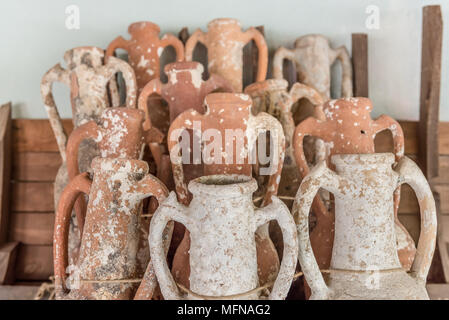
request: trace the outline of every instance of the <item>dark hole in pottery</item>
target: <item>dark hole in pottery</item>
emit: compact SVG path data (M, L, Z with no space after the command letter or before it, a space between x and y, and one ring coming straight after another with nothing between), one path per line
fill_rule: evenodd
M362 135L363 134L367 134L366 133L364 130L361 130Z

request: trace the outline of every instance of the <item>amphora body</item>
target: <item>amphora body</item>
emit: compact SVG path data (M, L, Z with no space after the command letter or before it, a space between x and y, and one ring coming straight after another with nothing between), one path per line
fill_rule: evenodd
M191 61L196 44L199 42L205 45L207 49L208 61L208 71L223 77L231 83L232 87L235 92L242 92L243 88L243 47L252 40L254 40L258 49L258 63L256 81L260 81L265 79L267 71L268 57L268 49L263 35L256 29L251 27L247 31L243 32L239 21L238 20L226 18L212 20L208 25L208 29L207 33L202 32L200 29L196 30L187 41L185 49L187 61Z
M372 109L372 102L366 98L347 98L329 101L323 105L325 120L321 120L311 117L303 121L296 127L294 137L294 146L296 162L302 177L306 176L311 171L304 155L303 141L306 136L310 136L318 138L324 142L325 149L323 154L319 155L319 159L325 159L329 160L332 155L343 154L375 153L375 147L374 142L376 134L384 130L391 131L394 144L394 153L396 162L404 155L404 139L402 130L398 122L384 114L376 120L371 119L370 113ZM327 269L330 263L334 233L334 220L333 205L327 206L321 197L317 195L313 204L313 212L316 217L316 223L311 232L311 240L315 255L320 268ZM397 214L400 198L400 189L395 191L394 200L395 223L397 236L400 261L406 270L410 269L414 258L415 250L415 243L405 228L399 221ZM333 168L332 163L328 163L329 167Z
M299 260L306 279L312 291L311 299L429 299L425 287L426 278L430 267L435 247L437 225L435 203L428 183L416 164L406 157L401 159L395 169L391 169L395 159L393 154L356 154L352 155L334 155L331 160L336 169L336 173L328 169L324 161L317 165L302 182L295 201L293 213L298 229L300 251ZM403 269L399 260L396 240L393 192L403 183L407 183L414 189L419 202L421 217L421 232L416 254L410 273ZM309 211L314 197L319 188L324 188L335 195L335 235L330 266L330 274L324 278L315 259L309 236Z
M54 200L56 209L62 189L68 184L68 176L66 164L67 157L66 153L67 135L63 127L56 103L53 97L52 88L54 82L61 82L67 85L70 89L73 123L75 128L91 120L96 121L104 110L112 105L108 99L107 84L118 72L122 72L127 88L126 106L135 108L136 102L136 82L133 71L126 62L113 58L107 64L103 64L104 53L102 49L94 47L79 47L67 51L64 56L68 68L64 69L58 63L43 76L41 83L41 93L63 162L57 173L54 186ZM91 160L98 155L98 150L93 140L85 140L80 145L79 160L80 172L89 171ZM71 227L71 247L78 247L79 243L76 221L74 220ZM111 92L111 97L115 96Z
M245 295L245 293L256 288L259 284L255 235L256 229L271 220L277 220L283 231L285 247L280 269L269 298L274 299L284 299L288 293L294 273L296 264L295 258L297 254L293 251L297 248L296 230L292 217L284 204L274 196L271 204L261 209L255 209L252 199L252 194L257 188L257 183L252 177L234 175L203 176L190 182L189 189L193 194L193 199L188 207L177 202L174 192L160 205L151 222L149 243L154 268L164 299L202 299L198 295L218 297L229 299L234 295L243 294L240 299L258 299L260 292ZM169 219L183 223L190 232L191 241L189 262L190 268L190 289L193 294L184 295L180 293L165 260L162 243L162 232Z
M188 205L191 198L187 188L187 183L191 180L200 176L220 174L236 174L252 177L253 163L256 163L255 148L259 133L270 132L273 148L270 156L271 162L269 167L260 168L257 174L269 176L263 199L262 206L269 204L271 200L271 196L277 193L284 158L285 140L281 124L273 117L263 112L254 117L251 113L251 100L249 96L241 94L225 93L212 93L205 97L206 112L201 114L193 110L186 111L179 115L172 124L169 131L168 142L177 194L181 203ZM257 248L259 253L259 277L262 283L272 280L276 276L279 262L275 247L269 237L268 224L259 228L256 237ZM176 280L186 286L188 285L189 265L188 261L189 235L187 231L182 241L178 248L173 261L172 271ZM184 174L184 162L190 158L185 156L186 149L190 148L190 137L184 135L188 129L192 131L204 142L204 146L198 145L193 145L193 155L201 155L200 159L194 158L192 162L201 168L195 172L196 176Z
M68 185L62 193L55 219L54 240L54 252L55 286L58 299L132 299L139 284L135 280L140 278L138 267L141 254L139 247L140 239L142 199L153 195L161 202L168 194L168 190L158 179L148 174L148 166L146 162L135 160L103 158L95 158L92 164L94 175L92 183L86 173L76 176ZM75 201L80 193L90 194L85 221L82 230L80 253L75 265L68 265L68 232L71 211ZM66 272L71 274L69 282Z

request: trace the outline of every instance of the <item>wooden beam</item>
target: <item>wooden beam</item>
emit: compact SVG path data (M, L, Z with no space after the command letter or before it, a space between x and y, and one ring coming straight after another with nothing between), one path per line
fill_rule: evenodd
M368 97L368 38L367 34L363 33L353 33L352 36L352 52L353 74L353 79L354 97Z
M54 134L48 119L14 119L12 123L12 132L13 152L59 152ZM69 135L73 129L73 124L71 119L63 119L62 121L64 129Z
M16 264L16 279L21 280L38 280L47 281L53 273L53 246L42 245L21 245L19 248Z
M4 286L0 286L0 300L33 300L39 289L38 285L34 286L28 285L6 285Z
M10 220L10 235L9 237L10 241L17 241L27 245L52 245L53 241L54 218L55 218L54 213L35 213L32 212L28 213L12 213Z
M15 267L17 254L17 250L20 242L10 242L0 246L0 285L13 284L15 280Z
M431 300L449 300L449 284L427 284L426 287L428 293Z
M60 167L62 162L61 155L57 152L21 152L13 154L12 175L12 180L19 182L53 182Z
M439 176L439 103L440 93L441 71L443 28L441 9L439 5L423 6L422 37L421 75L420 110L419 133L417 136L419 144L418 153L418 161L425 175L430 182L433 190L435 190L432 180ZM441 202L442 198L441 194L436 194L435 198L438 216L438 244L441 260L442 267L446 278L446 282L449 282L449 258L447 252L447 242L442 240L449 231L449 226L442 224L441 217Z
M12 182L12 188L11 211L14 212L54 212L54 200L53 183L49 182Z
M431 179L438 176L439 169L438 159L435 155L439 155L438 148L439 101L440 93L442 40L443 24L440 6L435 6L425 6L423 9L422 45L420 110L419 132L418 136L419 146L419 161L427 178Z
M0 107L0 245L4 244L7 238L8 224L8 219L10 208L10 196L9 189L10 191L11 169L11 104L10 102Z

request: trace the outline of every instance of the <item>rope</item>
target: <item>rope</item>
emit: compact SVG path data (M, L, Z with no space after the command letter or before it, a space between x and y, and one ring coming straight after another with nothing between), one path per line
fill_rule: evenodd
M206 300L225 300L241 298L257 293L274 285L275 281L271 281L262 286L243 293L230 295L226 296L211 296L201 295L193 292L188 289L182 285L178 283L177 284L177 285L181 290L195 298ZM299 272L294 275L293 280L297 279L303 275L303 272ZM325 270L321 271L324 272Z
M268 288L274 285L275 281L272 281L262 286L243 293L230 295L226 296L213 296L201 295L193 292L177 282L177 285L181 290L195 298L199 299L208 300L226 300L242 298L259 292ZM342 273L353 273L382 272L387 272L403 270L402 268L393 268L395 269L375 270L355 270L333 269L322 269L320 273L329 273L333 272ZM299 272L294 275L293 280L295 280L300 277L304 275L303 272Z
M55 294L54 278L52 275L50 278L51 283L46 282L42 283L34 297L34 300L43 300L44 297L47 292L49 294L48 299L49 300L54 300Z
M137 283L142 282L143 279L121 279L103 280L94 280L80 279L79 281L83 283Z

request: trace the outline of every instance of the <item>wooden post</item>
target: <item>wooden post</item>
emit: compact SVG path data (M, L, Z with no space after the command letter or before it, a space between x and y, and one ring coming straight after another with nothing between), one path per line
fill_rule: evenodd
M9 192L10 188L11 170L11 103L8 103L0 107L0 245L4 244L7 240L10 193Z
M353 74L353 79L354 97L368 97L368 38L367 34L363 33L353 33L352 36L352 52Z
M18 242L13 242L7 243L8 238L10 205L10 200L11 164L12 151L11 142L11 133L12 129L11 122L11 102L1 106L0 107L0 285L9 284L13 283L15 279L14 274L14 269L18 246Z
M183 27L185 28L182 28L180 32L178 33L178 37L183 43L185 45L189 37L190 37L189 32L187 27Z
M441 74L443 23L440 5L423 6L421 73L420 112L419 128L417 137L419 144L418 157L418 161L435 194L438 217L438 225L437 244L445 279L449 282L449 244L445 238L449 231L449 225L445 225L441 215L440 195L438 193L438 187L435 182L439 175L439 105Z

